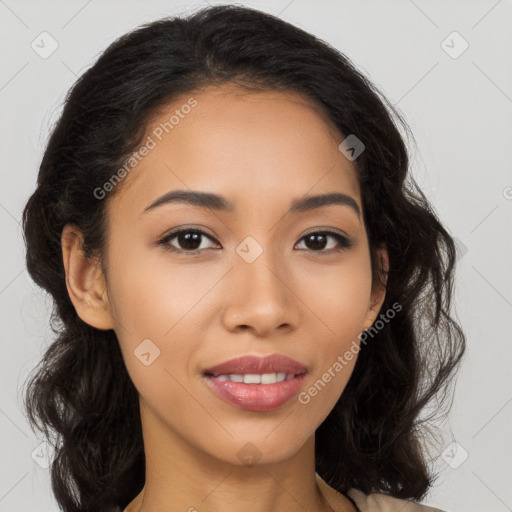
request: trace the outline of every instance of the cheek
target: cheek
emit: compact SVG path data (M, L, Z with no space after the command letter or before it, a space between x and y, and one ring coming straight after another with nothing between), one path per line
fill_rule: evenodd
M184 269L184 263L166 257L164 249L159 248L141 249L137 250L119 246L115 251L115 256L110 261L109 294L116 320L124 333L129 332L131 337L135 339L153 337L160 339L166 338L172 330L186 315L190 314L215 281L216 277L207 265L197 265L191 270Z
M143 396L147 392L157 398L162 389L173 389L173 380L166 370L175 374L177 369L182 375L174 375L181 382L186 371L192 354L198 342L191 333L189 320L193 317L194 309L208 290L210 279L196 280L194 287L189 274L179 271L179 266L166 264L165 258L151 258L151 254L142 255L127 248L118 248L109 262L109 299L116 326L116 332L127 370L134 384Z
M314 375L311 375L306 387L302 403L299 396L299 402L308 407L315 417L319 415L325 417L340 397L350 378L358 356L360 343L359 339L369 307L372 277L369 257L363 253L357 255L344 265L338 266L323 274L317 272L313 287L309 287L308 303L313 305L312 309L320 322L313 337L317 355Z
M369 256L365 251L361 250L353 253L343 261L334 265L309 264L309 268L304 266L304 273L300 278L301 288L299 292L300 296L304 298L306 304L322 323L324 332L338 337L340 343L347 335L360 334L370 302L372 277Z

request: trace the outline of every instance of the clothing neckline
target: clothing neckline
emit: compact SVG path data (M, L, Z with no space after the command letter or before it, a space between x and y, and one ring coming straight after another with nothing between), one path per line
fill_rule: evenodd
M356 512L362 512L358 506L355 500L349 495L340 493L329 485L322 479L318 473L315 473L317 483L322 494L329 504L334 511L337 512L339 511L340 503L342 497L350 501L353 506L356 510Z
M355 508L357 512L362 512L352 497L346 495L342 495L323 480L318 473L315 473L316 481L322 495L328 503L330 507L335 511L333 512L339 512L340 501L342 497L349 500ZM141 491L122 511L119 506L118 512L134 512L130 508L134 502L138 499L140 495L143 491Z

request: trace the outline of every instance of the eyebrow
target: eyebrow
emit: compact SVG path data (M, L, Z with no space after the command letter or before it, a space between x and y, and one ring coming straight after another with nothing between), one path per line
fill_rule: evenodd
M167 193L158 198L144 209L143 213L156 208L162 205L172 203L183 203L218 211L234 212L234 205L229 200L217 194L197 191L176 190ZM351 196L341 193L328 193L320 195L308 196L293 201L288 213L298 213L308 211L331 205L342 205L351 208L359 217L361 213L358 204Z

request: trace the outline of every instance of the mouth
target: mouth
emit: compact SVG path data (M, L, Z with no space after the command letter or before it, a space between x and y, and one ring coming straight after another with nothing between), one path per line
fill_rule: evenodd
M306 373L308 373L305 371L295 374L295 373L278 372L266 373L259 374L255 373L239 374L221 374L217 375L210 373L204 373L208 377L213 377L221 381L228 381L253 385L258 384L266 385L278 383L295 378Z
M304 373L308 371L308 367L302 363L282 354L273 354L260 357L262 356L247 355L239 357L226 361L204 370L204 374L215 377L222 376L231 376L231 375L247 377L251 384L256 379L256 375L262 376L265 375L265 379L272 379L274 375L282 381L286 379L289 375L295 376ZM234 381L240 382L238 379Z
M289 402L300 390L310 370L305 365L283 355L273 355L265 357L245 356L227 361L209 369L204 370L203 374L210 390L214 392L217 396L235 407L251 411L270 411L278 408Z
M279 408L291 401L300 391L303 386L307 373L295 375L291 375L283 380L278 382L263 384L260 380L265 374L260 375L250 374L243 376L244 382L234 380L230 379L241 377L237 375L230 375L228 379L211 375L205 377L208 387L215 395L236 408L261 412L271 411ZM246 378L249 380L258 380L259 382L245 383Z

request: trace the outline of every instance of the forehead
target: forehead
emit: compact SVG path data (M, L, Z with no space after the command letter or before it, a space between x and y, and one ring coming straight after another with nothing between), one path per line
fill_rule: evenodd
M135 210L141 213L151 200L171 190L199 190L229 197L237 212L242 207L281 204L304 195L336 191L352 195L361 208L356 168L337 148L345 137L340 133L323 111L307 98L294 91L277 91L249 92L230 85L219 87L208 87L199 91L179 96L152 115L142 142L150 148L123 179L110 207L124 215L129 215Z

